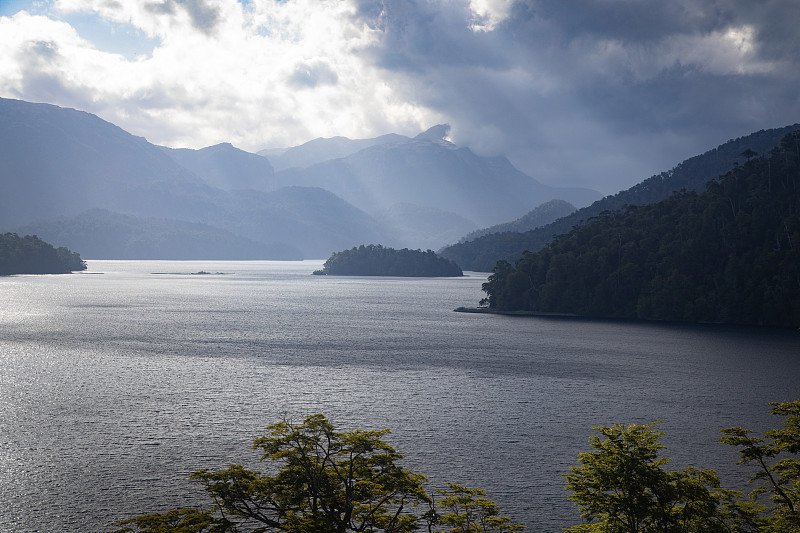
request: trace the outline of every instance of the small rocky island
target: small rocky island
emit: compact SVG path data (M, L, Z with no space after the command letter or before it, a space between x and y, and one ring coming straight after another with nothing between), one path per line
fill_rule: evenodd
M29 274L57 274L83 270L87 268L85 262L81 260L80 255L64 247L57 248L35 236L28 235L21 237L14 233L0 234L0 275Z
M410 250L406 248L398 250L377 245L363 245L335 253L324 263L322 270L315 271L314 275L373 276L421 277L455 277L464 276L461 268L454 262L438 256L432 251Z

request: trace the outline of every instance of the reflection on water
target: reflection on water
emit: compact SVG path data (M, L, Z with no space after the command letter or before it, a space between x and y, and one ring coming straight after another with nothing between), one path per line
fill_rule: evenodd
M557 531L578 518L565 493L561 476L584 449L593 425L660 420L675 467L691 464L720 469L730 480L746 479L733 465L736 453L717 444L720 427L742 424L756 430L767 427L767 402L788 400L798 395L800 339L795 333L747 329L505 317L454 313L453 308L476 303L484 275L447 279L343 278L310 275L322 262L89 262L90 271L104 275L18 276L0 281L0 531L103 531L111 521L139 513L190 505L203 495L185 479L192 470L238 463L257 466L249 443L276 419L322 412L345 428L392 428L389 439L405 455L407 467L429 476L433 485L451 481L485 488L510 516L537 531ZM192 275L200 270L224 275Z

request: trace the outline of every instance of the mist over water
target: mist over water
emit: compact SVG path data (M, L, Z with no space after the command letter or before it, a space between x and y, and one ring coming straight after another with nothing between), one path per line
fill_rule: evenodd
M449 481L485 488L507 514L533 531L556 531L579 520L560 477L587 447L592 425L660 421L675 468L694 465L718 469L734 486L749 476L734 464L736 452L717 443L720 428L738 424L758 431L770 426L767 402L791 400L800 394L800 337L794 332L708 326L685 326L455 314L454 307L474 305L481 297L482 273L449 279L343 278L310 275L322 262L137 262L89 261L89 273L60 276L19 276L0 279L0 531L107 531L111 522L137 514L205 503L200 488L186 480L191 471L238 463L263 470L249 444L270 424L285 416L296 420L321 411L340 428L392 428L387 440L406 456L405 467L428 476L435 487Z

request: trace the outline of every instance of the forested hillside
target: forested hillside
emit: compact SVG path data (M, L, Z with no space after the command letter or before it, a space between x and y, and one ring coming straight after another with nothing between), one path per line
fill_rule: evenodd
M519 258L524 250L537 251L551 241L554 236L566 233L575 226L605 211L618 209L626 205L645 205L664 199L674 192L682 190L702 192L708 182L729 171L734 165L746 161L742 154L748 150L764 154L777 146L786 134L800 129L800 123L782 128L760 131L728 142L703 154L690 158L670 170L654 176L626 190L599 200L588 206L545 226L522 233L505 232L482 236L469 242L459 243L441 250L439 254L454 261L466 270L490 271L498 259L505 259L512 262Z
M29 236L21 237L13 233L0 234L0 275L25 274L56 274L84 270L86 266L77 253L72 252L66 248L56 248L35 236Z
M798 327L800 316L800 135L787 135L767 157L744 152L749 161L709 184L706 192L681 191L656 204L607 212L559 237L539 252L526 252L515 266L499 260L484 287L490 308L502 311L525 311L658 320L695 321Z

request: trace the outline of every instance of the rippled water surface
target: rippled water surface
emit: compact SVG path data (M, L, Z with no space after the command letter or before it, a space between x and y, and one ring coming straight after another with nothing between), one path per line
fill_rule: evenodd
M321 262L135 262L89 261L90 272L63 276L20 276L0 278L0 532L108 531L112 522L135 514L191 505L203 496L186 478L191 471L237 463L258 466L249 443L283 415L296 420L320 411L342 428L392 428L388 440L406 455L406 467L428 476L434 485L449 481L485 488L507 514L533 531L556 531L578 520L560 477L586 448L592 425L660 421L674 466L715 467L735 483L747 475L733 466L735 452L717 444L720 428L738 424L761 430L769 425L767 403L800 397L800 334L765 330L510 317L454 313L454 307L473 305L481 296L482 274L455 279L350 278L310 276Z

